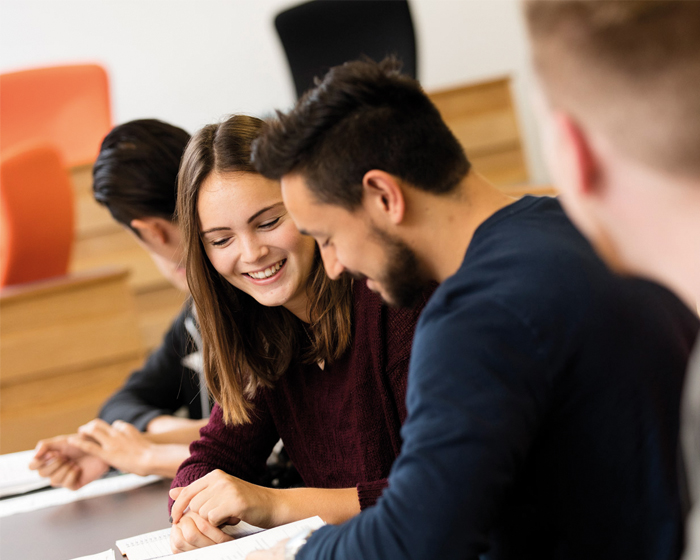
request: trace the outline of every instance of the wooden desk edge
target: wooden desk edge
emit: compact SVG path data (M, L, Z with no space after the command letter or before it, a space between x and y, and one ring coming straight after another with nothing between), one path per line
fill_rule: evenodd
M88 271L68 273L66 275L24 284L8 286L0 290L0 302L7 303L46 294L79 289L87 286L119 280L127 278L130 272L127 268L109 266Z

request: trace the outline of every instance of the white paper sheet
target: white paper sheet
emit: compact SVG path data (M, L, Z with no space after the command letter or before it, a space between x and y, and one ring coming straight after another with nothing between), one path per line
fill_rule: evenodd
M109 550L99 553L91 555L80 557L72 560L116 560L115 553L113 549L109 549Z
M158 531L154 531L126 539L121 539L117 541L117 547L122 554L130 560L151 560L155 558L160 558L171 555L170 546L170 527ZM221 530L225 533L237 539L250 536L265 530L265 529L242 521L235 525L227 525Z
M122 555L127 556L128 560L150 560L164 557L172 555L169 542L170 542L170 528L152 532L125 539L121 539L116 541L117 546ZM242 521L236 525L230 526L225 526L222 530L229 535L237 539L264 531L264 529L249 524Z
M0 501L0 518L18 513L33 511L40 509L69 503L108 494L123 492L159 481L162 477L154 475L142 477L131 473L97 480L76 491L72 491L64 488L53 489L29 495L10 498Z
M21 494L33 490L49 486L50 484L49 480L40 476L38 472L30 470L28 465L35 452L32 450L0 455L0 497Z
M123 556L127 556L128 560L147 560L164 557L172 554L169 544L169 539L171 528L168 528L143 534L130 538L117 540L116 545Z
M247 555L253 551L270 548L281 540L292 537L307 528L314 530L326 524L317 516L310 518L284 525L233 541L165 557L174 560L244 560Z

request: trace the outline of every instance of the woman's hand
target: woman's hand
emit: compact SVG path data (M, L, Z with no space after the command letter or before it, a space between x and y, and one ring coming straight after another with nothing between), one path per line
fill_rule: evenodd
M69 443L84 453L98 458L121 471L143 475L150 474L149 464L152 462L153 444L131 424L117 420L111 425L100 419L94 419L78 429L78 435L69 438Z
M235 524L241 519L253 525L265 528L270 528L281 523L276 509L279 505L276 494L281 491L263 487L246 482L219 470L215 470L184 488L174 488L170 490L170 497L175 500L171 512L173 522L177 524L187 508L216 527L226 524Z
M189 511L179 518L178 522L173 523L170 535L170 545L171 549L174 554L225 542L234 539L215 526L214 526L193 511Z
M88 483L101 477L109 468L109 464L98 457L89 455L70 443L75 435L65 435L43 440L37 444L35 455L29 464L29 468L37 471L43 477L49 478L52 486L59 487L65 487L72 490L77 490Z

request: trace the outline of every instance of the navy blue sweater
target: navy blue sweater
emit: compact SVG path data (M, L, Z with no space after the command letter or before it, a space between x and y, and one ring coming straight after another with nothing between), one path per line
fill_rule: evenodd
M459 271L438 288L424 310L415 333L407 397L408 418L402 430L403 448L390 473L389 484L378 504L342 526L321 528L299 552L297 559L476 559L553 559L580 560L678 559L683 542L683 518L678 481L679 401L685 366L698 326L698 318L667 290L643 280L622 279L610 273L567 219L557 200L527 197L495 213L477 229Z

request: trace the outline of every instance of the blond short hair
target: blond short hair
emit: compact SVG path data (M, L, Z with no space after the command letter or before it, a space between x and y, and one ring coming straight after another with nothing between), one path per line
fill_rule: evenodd
M602 134L626 155L672 174L700 177L700 1L660 0L525 0L525 11L533 48L534 62L549 101L554 108L568 111L584 127Z

